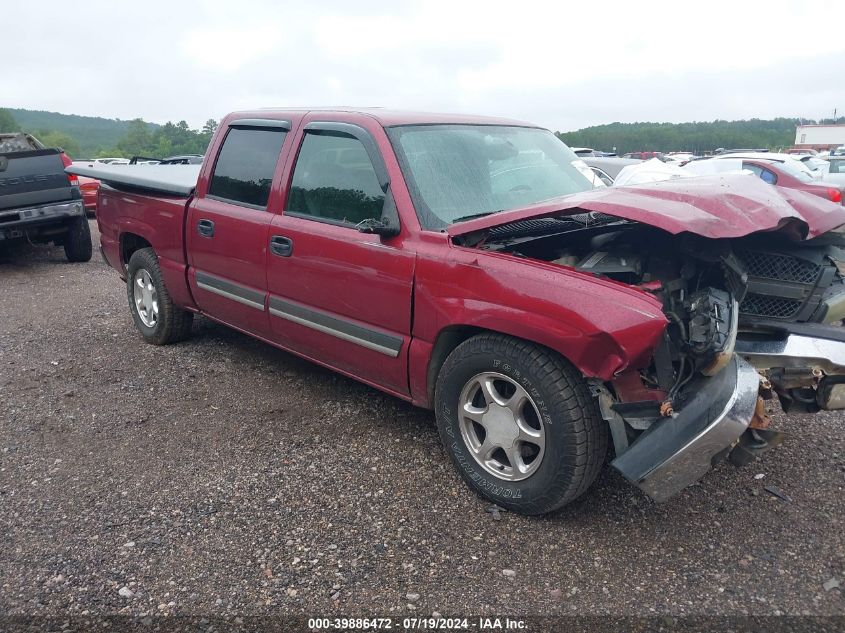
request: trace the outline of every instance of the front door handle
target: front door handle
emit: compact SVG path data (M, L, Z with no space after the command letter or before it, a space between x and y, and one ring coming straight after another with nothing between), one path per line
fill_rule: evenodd
M289 257L292 255L293 243L291 239L283 236L275 235L270 238L270 248L272 253L278 256L285 257Z
M210 220L204 219L200 219L197 225L197 229L199 234L205 237L213 237L214 233L214 222Z

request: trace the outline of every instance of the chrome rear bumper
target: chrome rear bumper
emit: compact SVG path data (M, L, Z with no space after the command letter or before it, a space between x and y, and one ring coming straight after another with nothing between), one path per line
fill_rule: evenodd
M760 377L756 369L735 355L726 368L711 378L703 378L686 390L692 395L676 416L662 419L655 423L612 463L625 477L657 502L665 501L699 479L711 469L714 462L725 455L747 428L754 413L759 391Z

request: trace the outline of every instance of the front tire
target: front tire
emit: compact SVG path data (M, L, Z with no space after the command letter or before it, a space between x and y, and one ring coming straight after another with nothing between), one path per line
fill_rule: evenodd
M177 342L186 339L190 334L193 317L193 313L181 309L174 305L162 278L157 256L152 248L145 248L134 252L130 258L127 270L127 296L131 313L136 326L144 339L150 344L161 345Z
M63 238L63 245L66 257L69 262L89 262L92 256L92 242L89 224L85 216L74 219L68 231Z
M441 439L463 479L482 496L511 511L532 515L551 512L573 501L587 490L603 467L607 446L607 428L583 378L565 359L547 349L521 340L494 334L481 334L465 341L450 354L439 373L435 390L436 417Z

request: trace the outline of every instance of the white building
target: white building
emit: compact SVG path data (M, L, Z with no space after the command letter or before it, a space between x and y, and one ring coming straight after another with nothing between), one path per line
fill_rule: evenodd
M814 149L818 151L834 148L845 145L845 124L839 124L835 125L800 125L796 127L795 147L801 149Z

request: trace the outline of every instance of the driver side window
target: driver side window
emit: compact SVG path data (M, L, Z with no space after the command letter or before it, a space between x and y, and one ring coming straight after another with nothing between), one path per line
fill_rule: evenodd
M356 225L364 220L381 218L386 194L380 187L375 170L364 146L358 139L341 133L314 132L308 131L305 136L295 166L286 212L302 217L309 217L343 224Z

